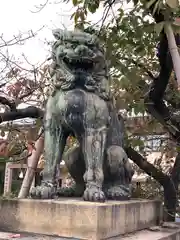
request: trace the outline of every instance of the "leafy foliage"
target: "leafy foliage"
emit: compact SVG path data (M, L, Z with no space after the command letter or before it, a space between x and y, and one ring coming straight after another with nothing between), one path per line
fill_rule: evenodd
M163 39L168 28L173 39L172 26L176 33L179 33L179 26L178 21L174 21L174 17L179 16L179 2L175 0L148 0L133 1L133 8L127 11L123 7L123 1L116 5L115 1L99 1L91 10L91 1L84 0L76 4L76 11L80 10L83 17L83 22L80 17L74 18L76 27L85 29L98 35L104 43L106 49L106 53L109 64L112 81L111 85L111 89L116 100L118 110L125 112L128 116L135 115L143 116L147 115L146 111L149 107L144 108L144 100L151 95L146 93L152 82L155 90L155 81L161 80L166 89L166 84L163 83L163 79L159 74L159 60L156 55L156 46L159 40ZM164 188L164 193L165 205L168 210L169 220L174 215L177 196L176 192L179 172L178 167L180 162L178 154L174 166L169 166L168 162L165 163L166 167L168 166L168 171L162 168L162 158L158 159L158 164L154 163L148 164L144 158L133 151L133 149L129 149L129 154L131 159L139 157L139 161L134 161L147 172L149 176L153 176ZM155 112L162 116L161 112L163 108L167 110L168 114L163 116L161 122L156 113L156 118L162 124L163 121L167 122L166 117L170 118L169 123L165 126L172 135L173 131L180 133L180 129L171 123L174 118L176 123L179 115L179 97L175 97L175 101L172 101L172 95L174 90L175 95L179 96L177 89L177 84L173 84L174 78L174 74L170 77L173 79L164 96L164 90L162 90L162 97L158 98L158 103L151 99L151 109L159 105L159 109ZM104 11L103 17L100 26L89 27L87 23L87 17L89 12L94 13L98 8L101 2L103 3ZM139 151L143 153L144 147L144 142L133 133L129 128L127 134L132 147L139 147ZM153 129L157 129L158 124L155 120L148 132L153 135ZM164 58L161 62L166 60L167 52L172 50L165 47L165 51ZM105 23L109 12L113 13L112 14L111 20ZM169 152L166 145L161 148L162 154L165 150ZM168 68L167 64L160 64L161 69ZM175 130L169 130L168 124L177 129ZM164 82L168 81L169 73L164 78ZM173 109L176 109L176 117L174 114ZM116 8L116 14L114 14L114 8ZM177 81L179 79L176 71ZM171 198L168 191L171 191ZM178 137L175 141L179 142ZM176 43L172 41L175 47ZM129 139L130 135L133 139ZM77 16L75 11L74 16ZM172 211L172 204L174 209ZM156 189L159 189L157 185Z
M83 15L83 20L82 22L81 17L74 19L76 27L85 29L85 31L93 33L99 36L106 49L106 57L109 61L111 80L111 89L116 100L116 105L118 110L121 110L129 116L136 115L143 116L147 115L144 105L144 97L147 92L152 81L159 72L159 61L157 57L157 51L156 47L159 40L159 34L162 30L164 26L164 22L155 23L153 18L149 13L149 8L153 8L153 15L161 9L170 17L172 13L176 16L178 9L174 6L170 6L171 2L155 1L156 0L147 1L141 0L143 1L135 1L131 5L130 9L126 9L121 1L118 5L115 1L98 1L98 4L91 11L91 1L79 1L74 4L76 10L73 16L75 16L78 11L81 11L81 15ZM93 13L98 9L100 5L103 6L103 17L101 23L98 25L93 25L88 21L88 13ZM179 95L177 91L177 84L171 84L167 91L166 99L170 99L173 92ZM150 120L147 133L151 134L153 130L158 128L159 122ZM141 140L133 139L132 146L139 146L143 151L143 143ZM128 132L128 136L136 134L136 130L132 132ZM108 15L109 19L105 24L105 19ZM172 83L174 80L174 75L172 75ZM175 4L172 0L172 5Z

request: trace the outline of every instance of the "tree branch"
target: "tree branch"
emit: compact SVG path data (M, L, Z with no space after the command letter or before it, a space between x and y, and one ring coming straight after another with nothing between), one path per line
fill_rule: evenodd
M146 73L152 80L156 80L157 78L153 75L151 71L150 71L141 63L139 63L133 59L131 59L132 63L136 66L143 69Z
M4 122L5 121L11 121L19 119L28 118L41 118L42 120L44 113L41 109L31 106L23 109L18 109L15 111L8 112L2 113L0 115L0 123Z
M35 91L39 88L38 87L34 87L36 88L31 89L26 93L22 95L17 99L22 100L25 98L29 96Z
M125 150L129 158L136 164L151 177L152 177L163 186L166 184L168 177L168 176L164 174L161 170L157 169L154 165L150 163L136 151L130 147L126 147Z
M9 107L11 110L12 111L16 111L16 106L15 102L11 101L6 98L2 96L0 96L0 102L1 104L9 106Z
M177 183L178 182L180 178L180 173L179 175L180 170L179 172L180 168L180 153L178 153L176 157L176 159L173 167L171 173L171 177L173 182Z

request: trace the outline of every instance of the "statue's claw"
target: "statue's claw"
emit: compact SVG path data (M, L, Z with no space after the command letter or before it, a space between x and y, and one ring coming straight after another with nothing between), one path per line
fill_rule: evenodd
M116 200L127 200L129 199L131 194L130 192L130 188L128 185L127 187L123 185L112 185L114 186L110 186L105 192L105 196L106 194L107 199Z
M95 186L88 186L84 192L83 199L86 201L101 202L105 202L105 195L104 193L99 187Z
M30 193L30 197L34 199L53 199L55 197L56 193L56 191L53 185L49 183L45 183L47 184L43 184L43 185L31 188Z

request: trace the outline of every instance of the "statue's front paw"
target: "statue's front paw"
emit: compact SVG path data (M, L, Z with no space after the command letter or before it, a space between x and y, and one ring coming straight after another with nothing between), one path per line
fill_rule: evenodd
M55 193L56 193L55 189L52 184L47 183L49 184L44 184L40 186L34 187L31 188L30 193L30 197L34 199L53 199L55 197Z
M86 191L85 189L83 197L84 201L99 202L105 202L105 195L101 188L98 187L94 185L92 186L90 186L86 187Z

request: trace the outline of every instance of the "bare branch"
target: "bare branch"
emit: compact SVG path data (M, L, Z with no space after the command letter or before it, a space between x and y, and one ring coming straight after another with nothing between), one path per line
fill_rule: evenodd
M50 0L45 0L45 3L44 4L40 4L38 7L36 4L35 8L36 6L36 9L39 9L37 11L33 11L31 10L32 13L38 13L44 9L47 5L49 1Z
M163 186L164 186L167 181L167 180L169 177L160 170L154 166L154 165L150 163L137 152L133 149L130 147L126 147L128 148L125 148L127 154L130 159L135 163L151 177L152 177L157 181Z
M41 109L31 106L23 109L18 109L15 111L8 112L2 113L0 115L0 123L4 122L5 121L10 121L19 119L28 118L41 118L42 120L44 113Z
M29 34L29 36L23 38L22 39L20 35L19 38L14 36L14 38L10 40L6 41L4 40L2 36L0 36L0 40L4 43L0 44L0 48L2 48L12 46L17 44L21 44L25 41L35 36L35 35L32 31L32 29Z
M9 106L9 107L11 110L12 111L16 111L16 107L15 102L11 101L6 98L2 96L0 96L0 102L1 104Z

